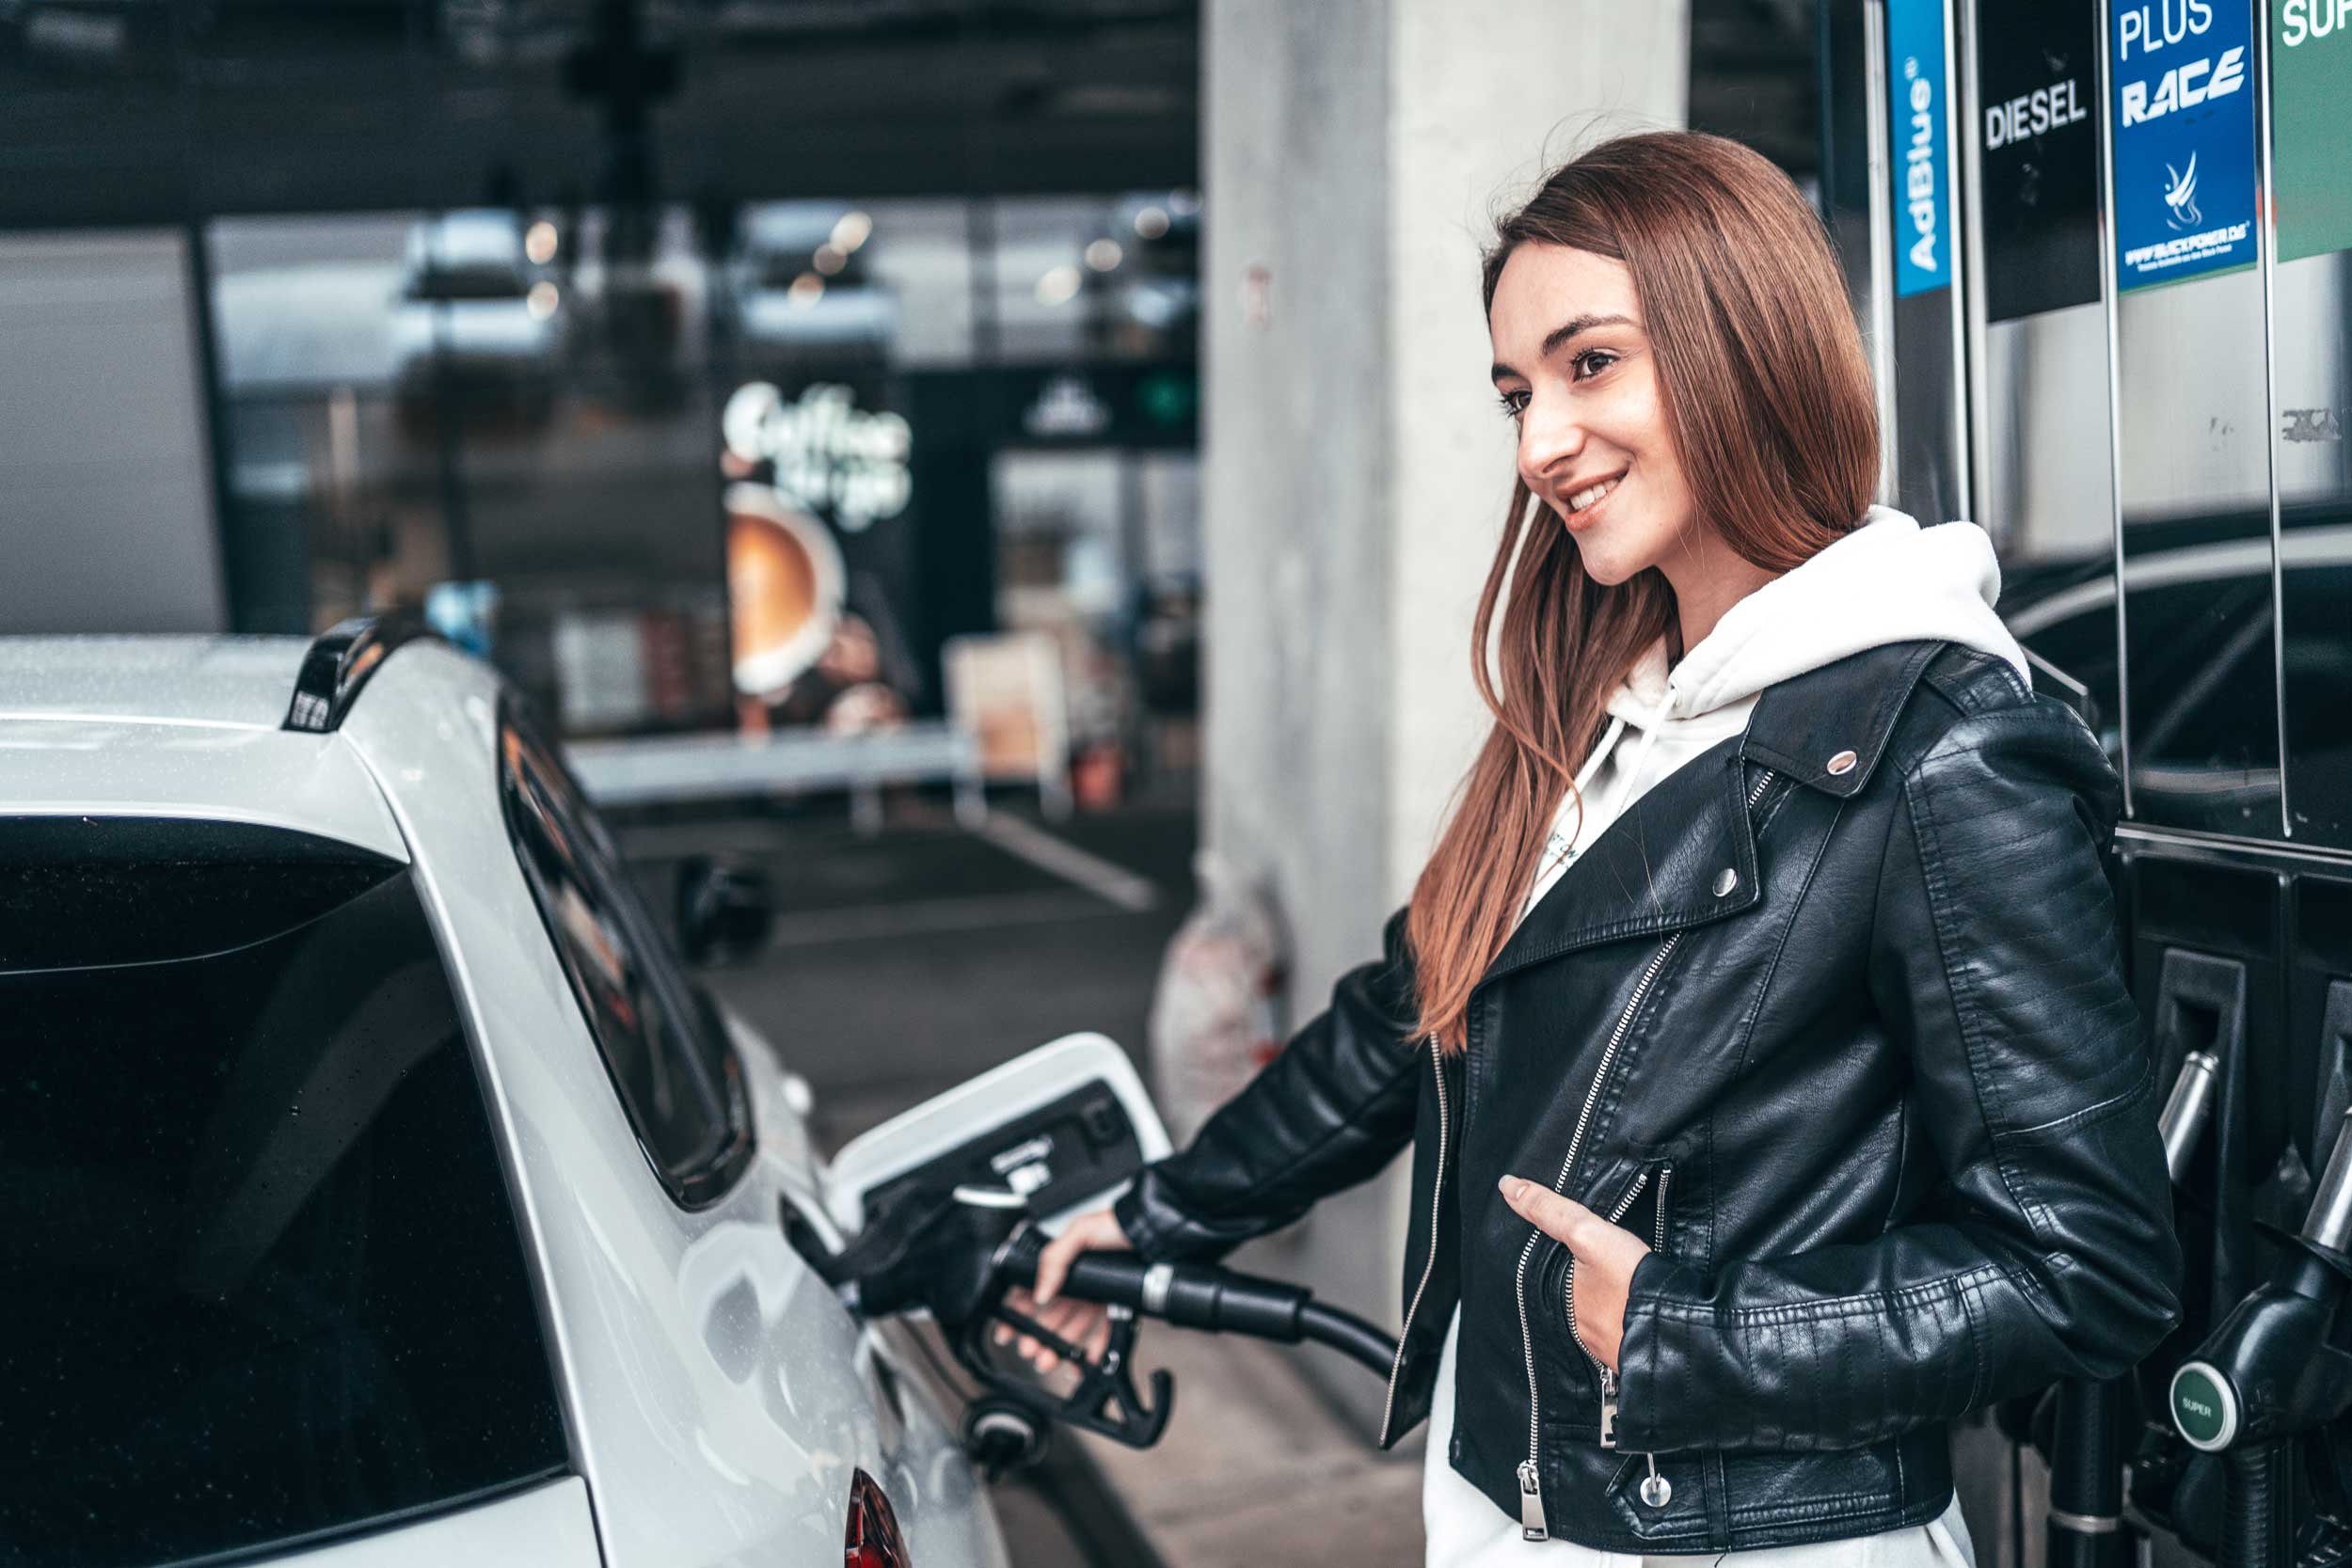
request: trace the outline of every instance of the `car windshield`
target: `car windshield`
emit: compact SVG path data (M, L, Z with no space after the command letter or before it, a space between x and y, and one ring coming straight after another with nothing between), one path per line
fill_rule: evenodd
M287 831L227 823L0 817L0 1556L14 1564L174 1564L294 1544L443 1510L570 1468L548 1353L478 1077L431 928L405 865Z

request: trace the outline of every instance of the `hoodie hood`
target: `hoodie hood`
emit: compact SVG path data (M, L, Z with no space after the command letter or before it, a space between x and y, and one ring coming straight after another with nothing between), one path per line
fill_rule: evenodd
M1999 565L1987 533L1973 522L1957 521L1928 528L1899 509L1873 505L1857 528L1733 605L1669 674L1663 637L1639 658L1608 702L1608 713L1644 730L1712 713L1786 679L1883 643L1927 639L1954 641L2007 660L2031 690L2031 671L2021 648L1994 610L2001 585Z

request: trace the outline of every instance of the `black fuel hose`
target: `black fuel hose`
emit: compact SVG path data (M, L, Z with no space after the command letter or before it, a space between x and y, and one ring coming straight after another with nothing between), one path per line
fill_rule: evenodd
M1150 1263L1129 1253L1093 1249L1074 1259L1061 1293L1079 1299L1129 1307L1142 1315L1202 1332L1233 1333L1281 1342L1316 1342L1334 1349L1386 1377L1396 1356L1396 1341L1356 1314L1317 1303L1304 1288L1206 1265ZM1007 1278L1025 1287L1034 1283L1037 1259L1047 1240L1032 1227L1013 1238L1001 1265Z
M2046 1558L2051 1568L2118 1568L2132 1560L2133 1541L2122 1526L2122 1390L2120 1383L2072 1381L2059 1385L2050 1455L2051 1473Z
M2229 1451L2224 1513L2218 1560L2221 1568L2281 1568L2292 1560L2292 1440L2246 1445Z

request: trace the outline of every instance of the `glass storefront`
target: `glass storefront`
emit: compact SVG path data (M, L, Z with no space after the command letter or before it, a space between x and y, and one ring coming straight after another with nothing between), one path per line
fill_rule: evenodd
M411 607L499 662L574 736L752 723L856 728L938 708L937 648L946 636L1023 626L1021 594L992 585L1023 562L1019 545L989 542L1008 502L990 467L996 445L1020 439L1069 461L1159 472L1122 451L1193 442L1199 199L1180 190L1113 197L671 204L638 213L596 206L216 218L204 227L226 464L226 571L238 629L311 632L349 614ZM1148 486L1182 501L1140 507L1122 480L1106 570L1060 620L1078 673L1110 661L1126 724L1136 707L1138 606L1198 597L1196 485ZM1026 367L1057 372L1031 388Z

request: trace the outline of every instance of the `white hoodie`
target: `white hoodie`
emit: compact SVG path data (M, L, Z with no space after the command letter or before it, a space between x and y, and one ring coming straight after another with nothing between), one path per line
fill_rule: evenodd
M2006 658L2031 689L2028 662L1994 610L2001 585L1998 563L1985 531L1969 522L1925 528L1904 512L1873 505L1862 525L1736 603L1669 673L1662 635L1636 662L1605 705L1611 722L1577 776L1577 795L1565 792L1522 917L1607 826L1654 784L1722 740L1743 731L1758 695L1772 684L1882 643L1926 639L1949 640ZM1624 741L1629 729L1641 732L1629 755Z
M1581 853L1646 789L1709 748L1744 730L1758 695L1769 686L1873 646L1923 639L1949 640L2006 658L2031 689L2031 674L2023 652L1994 610L2001 581L1989 536L1972 522L1926 527L1900 511L1874 505L1858 528L1736 603L1670 673L1662 635L1638 660L1605 705L1612 721L1576 777L1578 795L1565 790L1522 920ZM1454 1386L1460 1319L1457 1307L1442 1351L1422 1480L1427 1563L1436 1568L1611 1568L1635 1560L1588 1550L1563 1540L1528 1544L1518 1525L1453 1469L1447 1451L1454 1419ZM1871 1538L1872 1560L1895 1568L1969 1568L1975 1556L1955 1501L1939 1519ZM1824 1568L1854 1561L1865 1544L1850 1540L1770 1553L1777 1568ZM1641 731L1637 744L1623 744L1628 730ZM1727 1554L1726 1568L1748 1555Z

